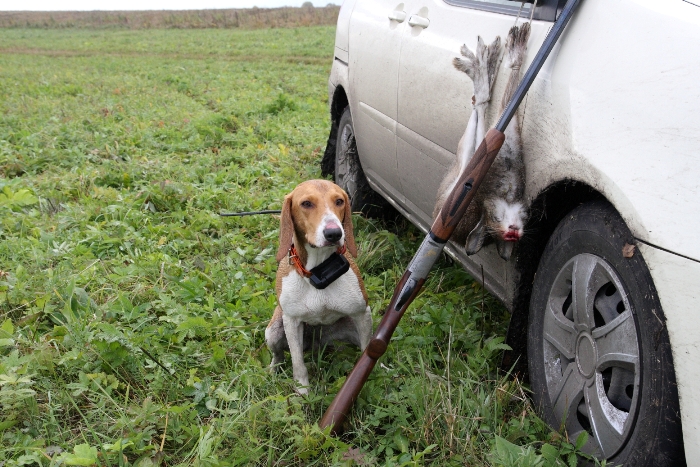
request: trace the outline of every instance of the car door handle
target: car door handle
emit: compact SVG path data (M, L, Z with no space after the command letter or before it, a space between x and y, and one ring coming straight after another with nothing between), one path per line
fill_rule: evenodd
M423 28L427 28L430 24L430 20L428 18L414 14L409 18L408 23L409 25Z
M406 11L394 10L388 16L389 19L401 23L405 20L406 16Z

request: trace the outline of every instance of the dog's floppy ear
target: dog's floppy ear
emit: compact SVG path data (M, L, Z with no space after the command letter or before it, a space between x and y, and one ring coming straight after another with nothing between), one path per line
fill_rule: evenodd
M277 262L280 262L287 254L293 242L294 227L292 217L292 196L290 195L285 196L282 208L280 223L279 248L276 255Z
M351 204L348 195L344 192L345 207L344 214L343 222L342 222L345 235L345 245L347 249L353 257L357 257L357 249L354 237L353 229L352 216Z

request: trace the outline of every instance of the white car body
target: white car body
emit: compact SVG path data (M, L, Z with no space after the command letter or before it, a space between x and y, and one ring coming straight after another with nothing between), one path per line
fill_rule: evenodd
M695 392L700 382L700 318L697 313L700 296L700 255L698 203L700 176L700 7L687 0L584 0L543 67L520 108L527 175L527 198L532 201L553 185L574 181L587 185L612 203L629 227L650 270L665 314L677 377L686 459L700 459L700 399ZM474 50L478 34L489 44L497 35L504 38L515 20L515 16L450 4L442 0L346 0L339 13L335 58L329 82L330 104L342 87L352 114L360 160L370 185L422 230L428 231L438 186L451 164L471 111L472 82L451 65L463 43ZM448 251L478 279L483 274L487 287L512 310L517 280L516 262L500 260L492 244L470 258L450 244ZM526 65L534 56L553 22L534 20ZM492 94L500 97L507 78L502 66ZM491 105L490 120L495 123L499 105Z

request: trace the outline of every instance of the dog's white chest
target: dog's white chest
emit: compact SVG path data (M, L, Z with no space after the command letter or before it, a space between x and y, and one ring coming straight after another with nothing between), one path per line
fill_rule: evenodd
M295 273L290 274L282 279L282 290L279 298L279 302L284 315L290 316L312 325L323 325L332 324L344 316L352 316L366 313L367 304L364 298L357 277L349 271L327 287L321 290L314 288L308 280Z

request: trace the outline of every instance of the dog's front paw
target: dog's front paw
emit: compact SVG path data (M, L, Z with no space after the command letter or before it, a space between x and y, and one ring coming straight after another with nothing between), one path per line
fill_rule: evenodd
M300 386L302 387L297 387L296 392L300 395L308 395L309 391L307 386Z

